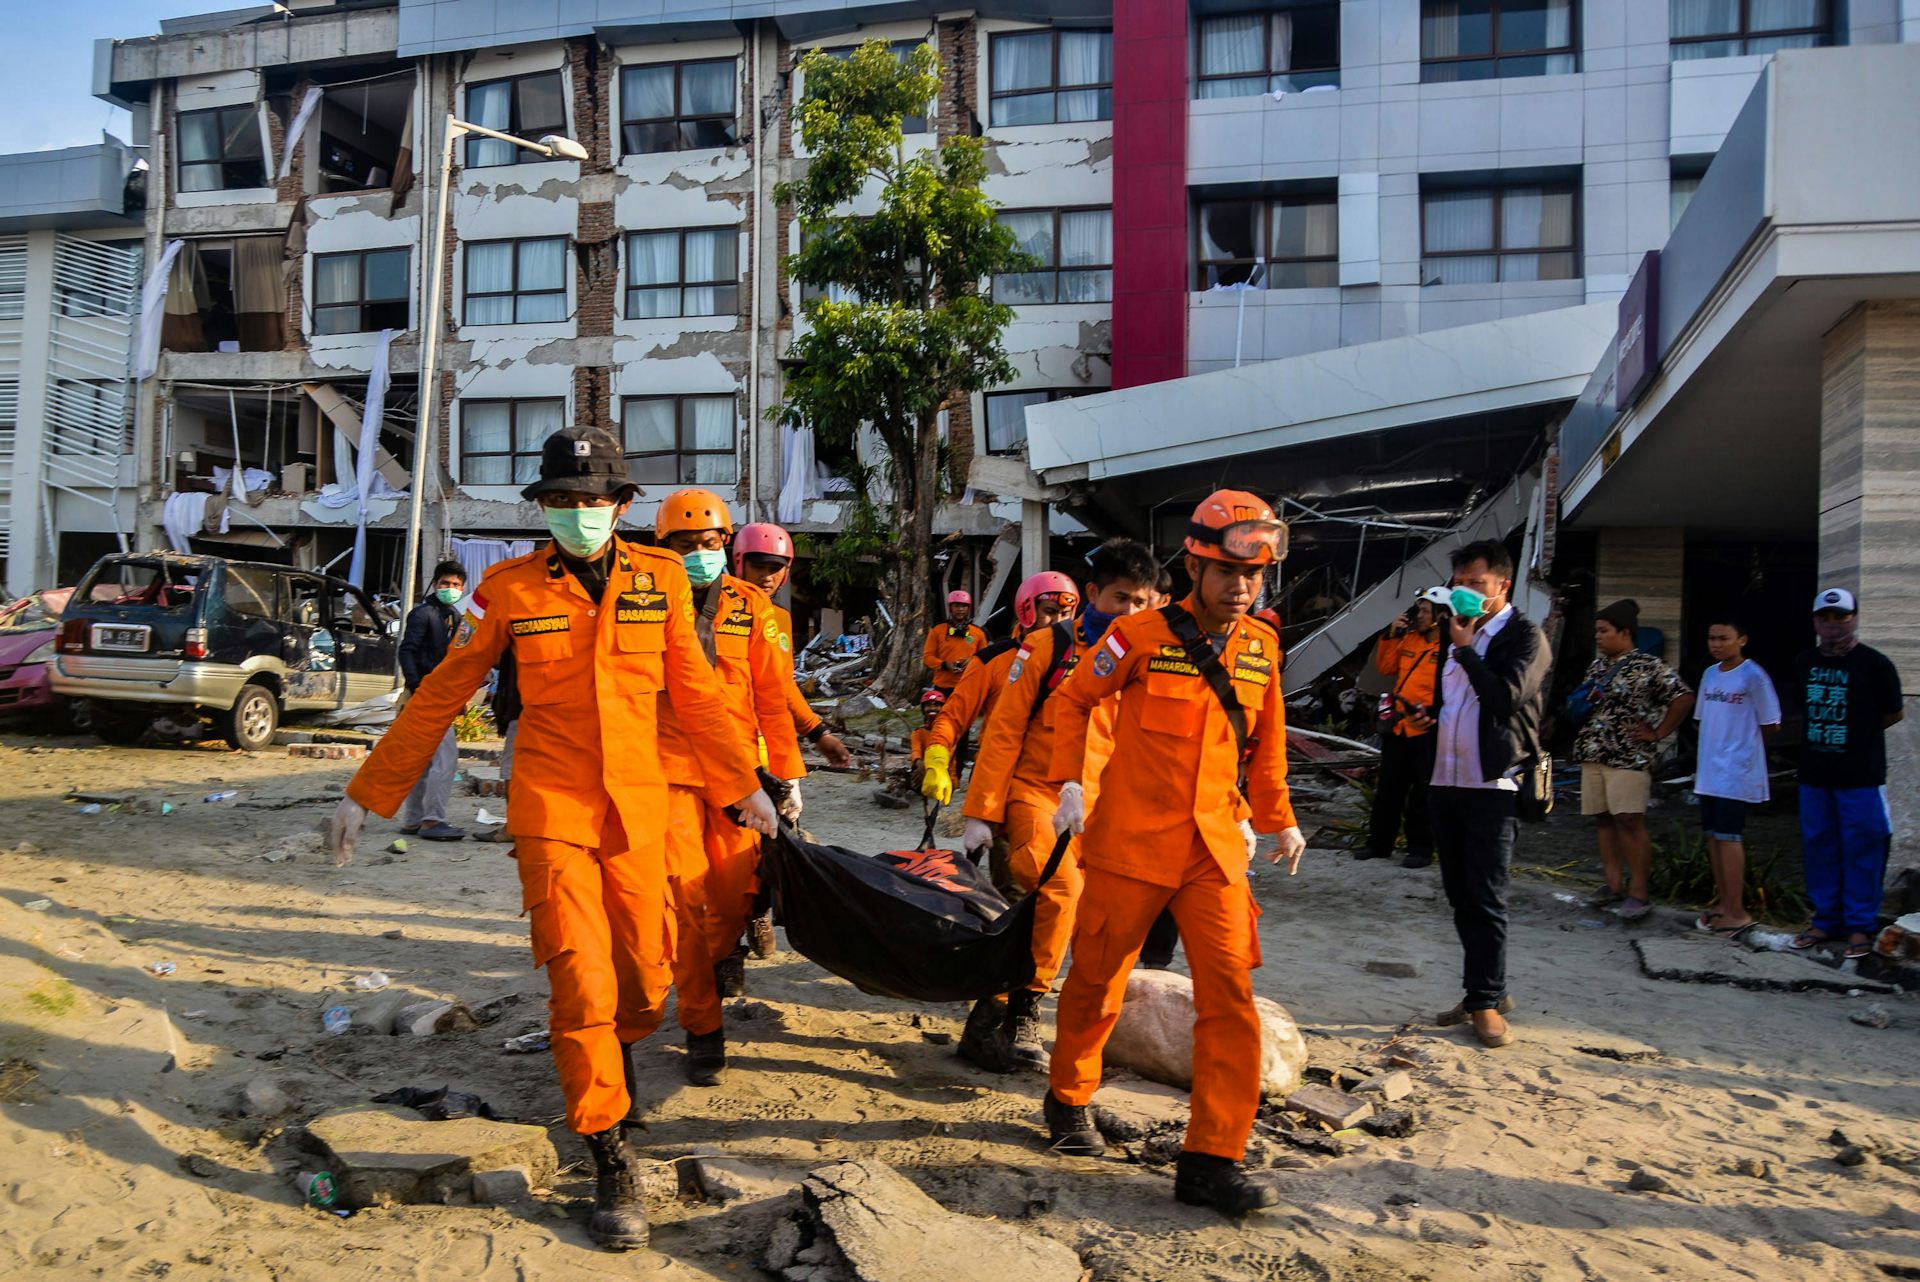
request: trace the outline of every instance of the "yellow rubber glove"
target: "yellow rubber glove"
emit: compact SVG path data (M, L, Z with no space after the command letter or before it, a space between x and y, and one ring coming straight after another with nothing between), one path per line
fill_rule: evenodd
M944 806L952 800L953 783L949 770L951 758L949 750L936 744L927 747L923 756L924 771L920 790L922 795Z

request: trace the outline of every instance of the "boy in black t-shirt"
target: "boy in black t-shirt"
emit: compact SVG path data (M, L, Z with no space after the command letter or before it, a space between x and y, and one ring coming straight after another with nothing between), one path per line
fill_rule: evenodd
M1795 662L1795 684L1805 707L1805 737L1800 759L1800 805L1805 883L1813 908L1811 925L1790 942L1797 951L1844 937L1847 958L1866 956L1875 931L1892 829L1883 792L1886 779L1885 731L1904 716L1898 670L1884 654L1857 642L1857 604L1852 591L1831 587L1816 594L1813 609L1819 646L1800 655Z

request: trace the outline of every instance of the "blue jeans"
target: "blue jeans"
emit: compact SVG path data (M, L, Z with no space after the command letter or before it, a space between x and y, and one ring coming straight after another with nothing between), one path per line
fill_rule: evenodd
M1812 906L1812 927L1833 938L1856 934L1870 935L1876 930L1892 828L1881 787L1835 788L1804 785L1800 786L1800 818L1803 840L1804 879Z

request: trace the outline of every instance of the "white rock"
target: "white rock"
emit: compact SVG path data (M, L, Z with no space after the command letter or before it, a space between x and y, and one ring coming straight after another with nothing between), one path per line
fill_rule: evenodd
M1148 1079L1190 1090L1192 1083L1194 1006L1191 979L1175 972L1137 969L1129 979L1122 1010L1105 1051L1104 1062L1129 1069ZM1265 1096L1282 1097L1298 1086L1308 1056L1304 1040L1288 1011L1268 998L1254 997L1262 1028L1261 1090Z
M288 1099L282 1090L270 1079L262 1077L250 1080L241 1088L238 1098L238 1110L243 1116L262 1117L273 1117L285 1112L289 1107Z

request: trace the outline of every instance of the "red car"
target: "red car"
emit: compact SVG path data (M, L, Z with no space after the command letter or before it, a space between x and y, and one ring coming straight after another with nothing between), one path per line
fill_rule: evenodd
M53 714L72 728L83 729L73 723L73 714L79 706L54 692L50 683L50 669L60 618L73 588L46 590L12 602L0 609L0 717L21 714Z

